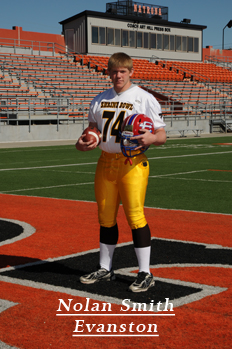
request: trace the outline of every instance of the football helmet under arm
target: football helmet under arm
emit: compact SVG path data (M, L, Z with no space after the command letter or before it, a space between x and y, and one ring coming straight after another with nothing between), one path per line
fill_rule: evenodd
M121 150L124 156L127 157L133 157L140 154L145 152L149 147L150 146L138 148L135 152L135 150L139 145L139 143L137 139L131 139L131 137L133 137L141 135L140 130L145 129L151 132L152 133L154 133L154 125L152 119L144 114L133 114L129 116L123 121L121 128L121 132L119 132L121 140L120 141Z

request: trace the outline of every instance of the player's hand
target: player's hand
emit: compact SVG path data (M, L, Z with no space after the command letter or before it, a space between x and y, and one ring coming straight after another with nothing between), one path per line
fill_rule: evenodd
M155 135L148 130L146 129L142 129L138 132L142 134L137 136L131 137L131 140L137 140L139 144L137 148L134 149L137 150L143 147L148 147L155 142Z
M97 146L98 145L97 142L92 141L84 142L83 140L85 136L85 134L82 134L78 140L75 145L77 150L84 151L89 151L95 149Z
M148 147L152 144L154 144L156 146L163 145L166 141L166 133L164 128L158 128L160 129L156 129L154 134L149 131L150 130L142 129L138 131L142 134L141 135L133 137L131 137L132 140L137 138L139 145L135 150L137 150L143 147Z

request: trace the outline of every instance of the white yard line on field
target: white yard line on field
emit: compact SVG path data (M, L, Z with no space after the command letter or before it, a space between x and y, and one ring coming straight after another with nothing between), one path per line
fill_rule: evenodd
M193 178L174 177L173 176L185 174L190 174L195 173L206 172L209 170L198 170L200 171L195 171L183 172L175 173L160 175L149 176L149 178L157 178L168 177L168 179L179 180L197 181L213 182L226 183L231 183L232 181L224 180L217 180Z
M231 181L218 180L204 179L185 178L181 177L172 177L176 175L188 174L204 172L206 172L209 170L200 170L198 171L193 171L174 173L161 175L149 176L149 178L156 178L169 177L169 179L178 180L198 181L214 182L227 183L231 183ZM62 187L77 186L88 185L92 185L95 183L93 182L89 182L85 183L82 183L68 184L52 186L42 187L27 188L11 190L9 191L1 191L0 193L6 193L26 191L36 190L51 189Z
M215 155L228 153L232 153L232 151L227 151L223 152L219 152L205 153L192 154L180 155L167 156L161 157L148 157L148 160L153 160L169 158L178 158L185 157L200 156Z
M209 170L200 170L196 171L192 171L184 172L175 173L167 174L159 175L149 176L149 178L158 178L167 176L171 176L183 174L199 173L200 172L206 172Z
M41 166L32 167L14 168L0 169L0 171L9 171L28 170L38 169L51 168L65 167L74 166L81 166L97 164L97 162L91 162L89 163L81 163L57 165ZM176 158L187 157L198 156L217 155L229 153L232 153L232 151L227 151L223 152L205 153L199 154L195 154L177 155L170 156L154 157L148 158L148 160L156 160L161 159Z
M62 170L57 170L53 169L55 170L46 170L46 172L54 172L59 173L57 172L62 173L70 173L75 174L73 173L77 174L75 173L82 174L89 174L93 175L91 174L95 175L95 172L78 171Z
M206 172L208 170L200 170L196 171L193 171L174 173L159 175L149 176L149 178L156 178L169 177L169 179L180 180L200 181L225 182L231 182L229 181L212 180L206 179L198 179L174 177L172 176L179 175L183 175L194 173ZM77 166L94 165L98 163L96 162L89 162L91 163L86 163L58 165L42 166L30 167L16 168L0 169L0 171L10 171L27 170L31 170L48 169L66 167ZM0 193L11 193L28 191L37 190L50 189L62 187L92 185L95 183L93 182L89 182L85 183L77 183L67 184L52 186L41 187L27 188L18 189L7 191L1 191ZM166 156L160 157L148 158L149 160L153 160L171 158L197 156L208 155L214 155L218 154L231 153L232 151L227 151L225 152L209 153L197 154L193 154L173 156ZM85 172L80 172L83 173Z
M57 168L62 167L79 166L90 165L97 164L97 162L92 162L90 163L86 163L72 164L58 165L42 166L31 167L17 168L12 168L4 169L0 169L0 171L9 171L26 170L42 169L49 168Z
M214 182L221 183L232 183L232 179L231 181L222 180L218 180L202 179L186 178L180 177L174 178L176 177L169 177L169 179L178 180L196 181ZM159 178L159 176L156 177Z

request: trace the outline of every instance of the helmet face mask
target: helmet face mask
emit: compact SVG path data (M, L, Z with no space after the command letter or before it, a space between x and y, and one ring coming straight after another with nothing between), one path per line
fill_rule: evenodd
M129 157L133 157L140 154L144 153L149 147L143 147L135 151L135 150L139 145L138 140L134 139L135 140L131 140L131 137L137 136L142 134L139 131L142 129L146 129L150 131L152 133L154 133L154 126L152 120L147 116L143 114L132 114L125 119L122 125L120 134L121 140L120 144L121 146L121 150L124 156Z

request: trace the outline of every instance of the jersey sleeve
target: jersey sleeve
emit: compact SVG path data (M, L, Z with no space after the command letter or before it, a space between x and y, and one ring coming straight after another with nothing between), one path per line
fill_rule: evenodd
M154 128L157 129L163 127L167 126L166 125L164 122L162 114L162 110L160 105L159 103L154 96L150 94L150 95L147 100L146 106L146 110L145 114L149 116L153 119L154 124Z
M94 114L95 101L93 99L90 105L88 116L88 122L92 122L95 123L97 122Z

